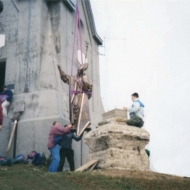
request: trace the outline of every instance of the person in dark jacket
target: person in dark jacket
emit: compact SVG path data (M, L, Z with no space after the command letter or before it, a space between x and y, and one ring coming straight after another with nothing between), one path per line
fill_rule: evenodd
M73 133L71 132L67 134L62 136L62 139L59 144L60 144L61 147L60 152L60 161L58 169L58 172L62 172L63 171L64 161L65 163L65 158L67 158L70 168L70 171L74 171L75 170L74 161L74 152L72 148L72 140L74 139L76 141L80 141L82 137L82 135L78 137Z
M0 98L0 131L2 128L3 118L2 105L1 107L2 102Z
M2 102L3 116L7 116L7 109L10 104L12 101L13 94L11 90L8 89L6 85L4 85L3 88L3 92L0 94Z

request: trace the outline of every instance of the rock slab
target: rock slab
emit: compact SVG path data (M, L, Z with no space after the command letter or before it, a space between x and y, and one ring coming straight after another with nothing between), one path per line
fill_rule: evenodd
M117 122L117 119L113 119L109 121L109 122L90 132L85 136L85 143L88 145L89 149L88 161L95 159L99 160L97 167L100 169L109 169L132 170L144 170L149 171L149 162L148 157L145 151L145 146L148 144L150 137L149 133L146 130L131 126L125 125L127 124Z

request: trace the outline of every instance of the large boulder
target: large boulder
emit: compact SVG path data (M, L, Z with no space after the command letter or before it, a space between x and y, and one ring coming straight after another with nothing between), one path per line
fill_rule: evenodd
M100 123L100 125L97 129L90 132L85 136L85 141L89 148L88 161L95 159L99 160L97 167L103 169L114 169L135 170L149 170L149 160L147 155L145 151L145 147L148 143L150 138L149 133L145 130L137 127L129 126L125 124L125 119L121 118L112 118Z

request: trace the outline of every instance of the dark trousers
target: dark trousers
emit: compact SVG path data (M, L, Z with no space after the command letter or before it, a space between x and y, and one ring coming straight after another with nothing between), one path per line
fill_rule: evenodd
M144 123L142 119L140 117L136 116L133 117L128 120L127 121L126 123L131 126L135 126L141 128L142 127Z
M68 149L62 148L60 150L60 161L58 171L61 172L62 172L65 160L66 157L67 159L70 167L70 171L74 171L75 170L74 163L74 151L72 149Z

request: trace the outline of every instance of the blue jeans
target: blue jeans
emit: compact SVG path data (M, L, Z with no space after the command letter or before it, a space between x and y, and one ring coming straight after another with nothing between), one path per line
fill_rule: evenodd
M56 145L52 148L49 149L52 157L52 160L50 165L48 169L49 172L57 172L60 160L60 152L59 154L60 150L60 146L58 144Z

